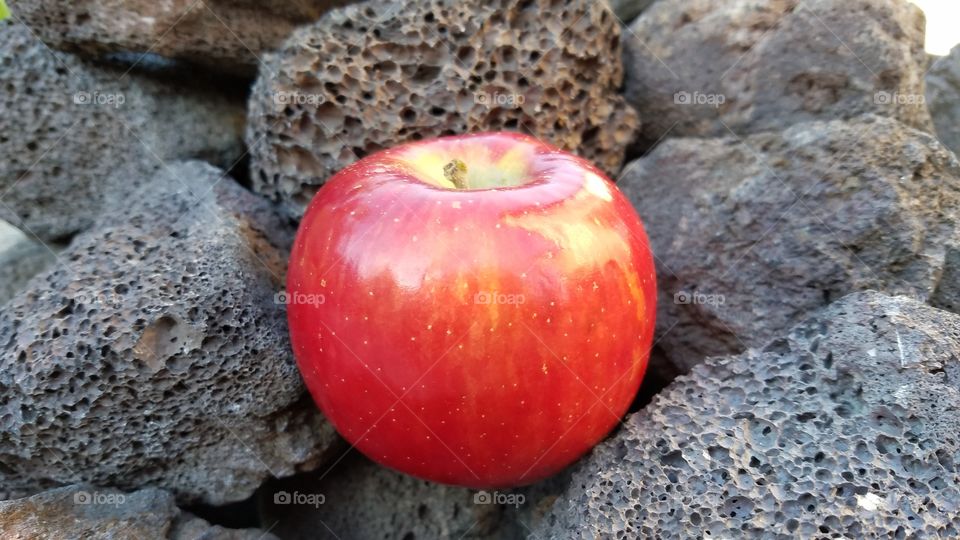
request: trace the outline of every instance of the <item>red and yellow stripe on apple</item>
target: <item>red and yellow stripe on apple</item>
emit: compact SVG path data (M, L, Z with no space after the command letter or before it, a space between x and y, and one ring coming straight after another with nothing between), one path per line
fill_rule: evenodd
M642 221L620 191L592 163L531 137L515 133L481 133L407 143L363 158L330 178L310 203L296 237L287 277L288 315L293 349L305 383L321 410L346 440L370 458L391 468L432 481L481 488L516 486L543 479L566 467L604 438L625 413L637 391L646 368L654 330L656 292L654 266Z

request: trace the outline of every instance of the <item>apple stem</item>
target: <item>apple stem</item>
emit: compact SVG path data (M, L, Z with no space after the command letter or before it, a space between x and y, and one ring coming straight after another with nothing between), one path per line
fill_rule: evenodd
M466 178L467 168L465 163L458 159L455 158L444 167L444 176L449 181L458 189L466 189L467 185Z

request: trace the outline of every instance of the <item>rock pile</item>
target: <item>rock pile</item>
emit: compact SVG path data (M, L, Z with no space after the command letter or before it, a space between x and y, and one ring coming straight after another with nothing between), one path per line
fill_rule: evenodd
M0 454L0 487L14 495L25 495L56 484L85 481L128 489L153 485L171 491L180 501L219 504L249 497L267 475L288 475L321 459L336 439L333 431L303 394L303 388L290 351L282 305L275 300L281 285L292 231L261 201L206 163L171 163L148 180L127 206L106 213L89 232L76 236L51 269L37 276L0 310L0 343L6 344L0 360Z
M960 307L960 132L960 47L931 63L923 50L923 14L907 0L615 0L536 0L363 2L310 0L262 5L246 0L144 2L22 0L0 27L0 218L22 231L0 240L0 538L313 538L960 537L959 409ZM305 394L289 348L282 292L292 232L308 200L332 173L363 156L404 141L500 128L530 133L593 160L615 179L644 219L657 260L660 296L654 381L685 373L628 417L618 431L570 471L530 487L481 492L432 484L395 473L350 452ZM196 75L198 63L221 79L218 85ZM170 70L140 69L154 61Z
M230 530L211 525L205 521L180 510L171 494L155 488L149 488L129 493L80 484L41 493L28 498L0 503L0 537L15 539L68 539L105 538L123 540L193 540L202 538L206 540L277 540L274 535L257 530Z
M924 16L917 6L901 0L774 0L763 2L744 0L657 1L624 32L626 83L625 94L644 120L641 137L649 144L668 136L728 136L775 130L800 122L854 117L868 112L893 117L910 126L927 130L931 127L930 115L922 103L926 60L923 44Z
M47 242L64 240L92 225L93 219L127 194L156 167L169 160L198 158L229 168L241 155L242 105L224 99L203 86L187 88L161 80L127 73L123 69L95 64L72 55L52 52L25 25L0 21L0 84L5 90L0 100L0 195L0 218ZM126 171L126 175L112 175L117 169Z
M849 295L760 349L735 357L713 358L674 382L644 410L628 418L617 436L598 447L578 471L535 538L628 538L833 537L858 538L882 534L897 537L954 537L960 534L960 488L957 465L960 395L954 381L960 374L960 317L903 297L891 297L872 292Z
M709 355L731 354L765 343L817 309L855 290L879 289L947 306L960 305L958 276L951 271L960 240L960 166L955 155L929 135L890 119L870 115L847 121L801 123L779 132L716 138L668 138L647 156L627 165L619 184L644 218L657 261L659 341L670 361L685 371Z
M243 73L254 73L261 60L261 55L280 44L297 25L314 21L332 7L348 4L351 0L311 0L291 2L272 2L268 5L248 0L179 0L160 2L145 0L117 2L108 0L96 0L77 3L52 0L25 0L15 5L15 14L33 29L43 41L56 48L92 56L131 51L140 55L148 53L195 62L219 69Z

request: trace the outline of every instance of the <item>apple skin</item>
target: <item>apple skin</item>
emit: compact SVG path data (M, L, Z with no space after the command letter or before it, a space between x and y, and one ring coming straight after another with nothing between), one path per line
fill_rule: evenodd
M316 403L342 436L373 461L420 478L475 488L499 488L532 483L560 471L605 437L625 413L637 391L646 367L654 330L656 294L654 266L643 224L626 198L588 161L517 133L486 133L424 140L369 155L331 177L313 199L298 230L287 277L289 327L297 364ZM457 190L442 175L443 166L453 157L461 158L480 185L504 171L504 182L524 183L510 187Z

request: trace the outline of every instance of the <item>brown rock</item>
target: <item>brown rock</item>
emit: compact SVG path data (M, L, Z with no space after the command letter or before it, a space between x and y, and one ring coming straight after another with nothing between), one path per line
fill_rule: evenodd
M277 540L272 534L253 529L233 530L212 525L176 507L173 495L158 489L149 488L131 493L79 484L48 491L23 499L0 502L0 536L6 540L86 540L90 539L135 540Z
M506 530L500 528L503 508L490 497L468 489L425 481L387 469L354 453L340 461L329 471L322 470L273 483L261 490L263 523L276 523L273 532L287 540L301 539L306 540L327 539L358 540L383 537L398 538L505 538Z
M576 0L559 6L549 0L495 0L491 2L406 1L381 5L366 3L331 11L318 22L297 31L276 54L269 56L251 95L248 132L254 190L282 203L293 216L300 216L313 194L332 174L366 154L410 140L476 131L511 130L527 132L592 160L611 175L620 169L625 148L639 123L636 114L616 92L622 80L618 22L603 2Z
M109 0L85 0L77 2L63 2L55 0L24 0L12 4L14 16L26 22L42 40L56 48L93 56L115 52L152 53L167 57L186 60L236 72L254 74L264 52L277 46L299 25L313 21L330 8L347 4L352 0L322 0L284 1L265 3L248 0L176 0L159 2L148 0L125 1Z
M957 538L960 532L960 485L957 481L960 393L955 382L960 373L960 317L905 298L865 292L848 295L763 347L734 357L712 358L672 384L643 410L627 418L619 432L582 461L569 486L531 536L538 539L654 538Z
M926 78L927 89L926 93L927 103L931 113L938 137L944 144L956 153L960 153L960 45L956 45L951 51L949 55L935 59Z
M174 162L140 184L148 186L101 218L91 230L76 237L59 256L61 262L35 278L0 310L0 490L17 497L60 485L83 481L128 490L150 485L168 490L184 503L222 504L248 498L267 476L284 476L319 465L338 438L306 394L290 348L284 308L278 294L282 287L292 231L263 200L248 192L217 169L201 162Z
M641 136L648 145L665 136L729 136L779 129L798 122L844 118L870 113L896 118L908 125L930 132L933 126L923 100L926 57L924 50L924 15L918 7L904 0L776 0L758 3L751 0L659 0L643 12L624 34L627 99L637 108L645 122Z
M228 168L242 153L243 101L231 103L204 86L188 88L88 62L69 54L51 52L26 26L9 21L0 22L0 84L4 89L0 102L0 208L0 217L29 234L46 242L62 240L89 227L98 216L110 209L113 199L131 191L157 167L170 160L200 158ZM112 184L113 178L126 183ZM113 175L120 169L125 175Z
M960 270L954 268L959 258L960 167L955 156L933 137L888 118L869 116L853 121L800 123L782 132L712 139L668 138L645 157L627 165L620 185L644 220L657 263L658 292L658 342L670 361L684 372L710 355L730 354L761 345L821 307L853 291L871 289L908 295L942 306L960 306Z

